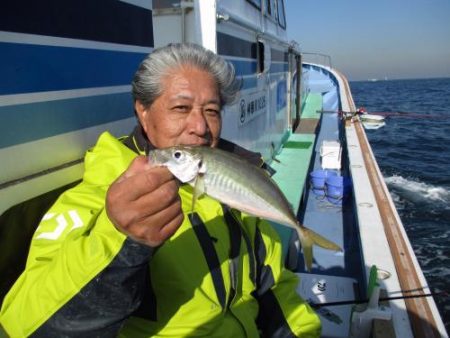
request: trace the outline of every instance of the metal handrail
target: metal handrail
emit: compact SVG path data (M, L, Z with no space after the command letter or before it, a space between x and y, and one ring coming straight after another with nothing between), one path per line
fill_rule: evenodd
M305 55L317 56L322 58L327 62L315 62L321 64L322 64L329 67L331 70L332 68L332 63L331 56L326 54L313 52L303 52L300 54L307 56Z

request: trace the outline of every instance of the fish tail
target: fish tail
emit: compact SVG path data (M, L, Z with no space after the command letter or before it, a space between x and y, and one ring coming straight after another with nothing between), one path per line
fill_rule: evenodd
M302 248L306 269L309 273L311 271L313 259L313 246L314 242L312 241L311 237L306 234L302 233L300 228L298 228L298 233Z
M297 230L302 247L303 254L305 262L306 269L309 273L311 271L313 259L313 246L314 244L326 249L336 251L342 251L342 248L333 242L316 233L316 232L299 224L299 227L297 227Z
M300 233L303 233L303 237L305 237L309 239L312 243L316 245L329 250L338 251L343 251L341 247L335 243L329 240L310 229L303 226L300 226Z

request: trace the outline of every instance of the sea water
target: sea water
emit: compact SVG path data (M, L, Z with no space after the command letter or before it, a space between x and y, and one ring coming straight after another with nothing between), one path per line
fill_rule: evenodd
M386 126L376 130L365 130L380 168L422 269L432 291L437 292L443 291L450 292L450 79L424 79L369 82L350 82L355 104L359 107L363 107L370 113L386 113ZM435 300L446 326L447 331L450 332L450 300L448 296L436 296Z

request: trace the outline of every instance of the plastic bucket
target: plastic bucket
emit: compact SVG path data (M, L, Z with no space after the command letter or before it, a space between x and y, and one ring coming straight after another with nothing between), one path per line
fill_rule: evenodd
M335 176L338 174L334 171L326 170L315 170L310 173L310 180L311 188L316 195L321 195L321 196L325 195L325 186L327 178Z
M328 201L334 204L341 204L349 195L351 191L351 180L349 177L337 176L331 176L326 179L326 194Z

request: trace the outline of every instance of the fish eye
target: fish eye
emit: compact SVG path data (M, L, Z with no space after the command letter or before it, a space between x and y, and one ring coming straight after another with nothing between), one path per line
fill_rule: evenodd
M182 155L180 151L175 151L173 155L175 159L179 159L181 156Z

